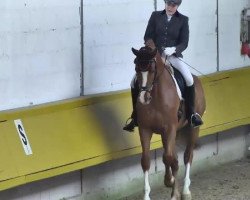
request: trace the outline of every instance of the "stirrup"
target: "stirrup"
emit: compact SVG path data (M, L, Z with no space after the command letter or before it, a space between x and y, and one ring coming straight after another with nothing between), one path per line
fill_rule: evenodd
M193 113L195 114L192 114L190 119L190 123L193 128L196 128L202 125L203 123L203 122L200 115L197 113Z
M123 130L130 132L134 132L134 127L135 129L136 124L134 119L130 117L131 118L128 118L126 122L124 128L123 126ZM128 123L128 122L130 119L131 121Z

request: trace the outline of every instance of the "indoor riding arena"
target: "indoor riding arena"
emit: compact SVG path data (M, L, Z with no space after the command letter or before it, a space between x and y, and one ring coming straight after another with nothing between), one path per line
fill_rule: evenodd
M175 1L165 0L98 0L0 0L1 18L0 37L0 200L183 200L250 200L250 0L182 0L181 5L177 6L178 12L188 17L189 31L189 45L182 54L186 65L193 75L198 77L204 92L204 113L202 117L203 124L198 128L191 127L185 114L185 100L181 96L174 102L181 110L170 113L174 116L172 120L162 117L155 123L160 125L167 120L178 123L183 116L184 129L200 131L193 145L189 144L191 134L170 123L161 130L163 134L154 134L148 141L150 148L145 154L144 138L145 128L142 117L150 120L156 112L142 112L159 98L153 95L161 83L157 68L160 63L167 68L169 64L164 59L156 60L160 50L151 48L156 54L148 63L149 67L155 66L155 70L144 69L139 73L135 52L144 46L144 36L152 11L163 11L168 6L176 6ZM135 75L155 72L155 76L150 88L144 87L144 82L139 83L141 97L137 99L138 122L139 128L135 127L134 132L126 132L123 128L133 109L130 88L131 81ZM146 104L141 103L142 90L150 101ZM190 146L191 161L186 164L185 157ZM172 93L177 97L179 87L175 85ZM143 168L145 159L150 163L150 169ZM170 69L161 73L172 73ZM165 141L163 135L170 136ZM171 78L171 84L177 83ZM176 174L172 166L177 168ZM199 104L201 99L196 96ZM142 74L141 79L145 80Z

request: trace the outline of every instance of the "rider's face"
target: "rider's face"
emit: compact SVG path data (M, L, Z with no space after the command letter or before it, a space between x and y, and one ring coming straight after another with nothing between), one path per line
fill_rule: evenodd
M178 8L178 5L172 4L170 4L166 3L165 6L166 13L169 15L174 15Z

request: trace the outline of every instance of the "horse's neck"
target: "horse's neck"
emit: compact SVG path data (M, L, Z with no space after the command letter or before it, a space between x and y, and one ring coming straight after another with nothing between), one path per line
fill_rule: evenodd
M171 102L172 101L177 101L178 97L175 84L169 70L167 68L161 59L161 58L160 54L159 56L156 56L157 68L157 74L156 79L157 85L156 83L153 96L153 99L157 99L157 103L160 105L164 104L165 105ZM171 100L168 98L176 98L175 100L171 99Z

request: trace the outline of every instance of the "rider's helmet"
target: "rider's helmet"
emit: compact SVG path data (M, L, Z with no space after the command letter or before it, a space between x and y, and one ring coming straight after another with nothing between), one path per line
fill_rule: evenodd
M164 3L177 5L179 6L182 2L182 0L163 0L166 2Z

